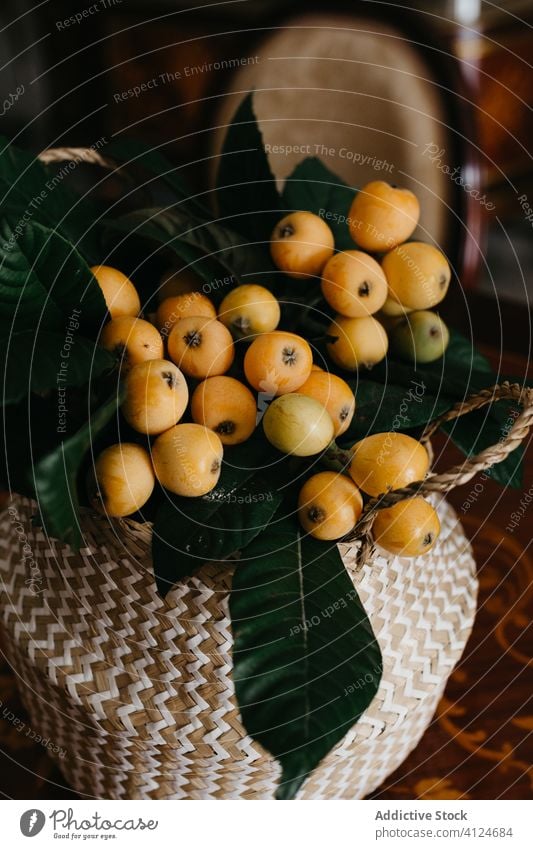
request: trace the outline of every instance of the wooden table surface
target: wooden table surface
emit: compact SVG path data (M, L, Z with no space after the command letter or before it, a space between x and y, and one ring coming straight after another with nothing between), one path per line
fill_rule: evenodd
M533 452L528 450L524 492L510 489L504 490L490 480L485 481L475 500L465 511L464 504L476 481L451 494L450 499L462 520L473 545L480 581L479 607L474 629L461 660L452 674L433 721L413 753L372 797L383 799L419 799L468 798L474 799L531 798L533 787L532 747L533 715L532 637L530 628L533 581L533 555L531 548L533 513ZM14 673L4 664L0 669L0 791L4 797L58 799L76 798L43 748L18 731L14 723L3 718L4 711L10 711L25 723L26 715L19 698ZM528 362L525 356L507 353L501 366L505 372L525 376ZM505 531L528 491L532 502L511 534ZM455 462L454 449L447 446L443 460ZM485 348L496 364L500 357L496 348Z

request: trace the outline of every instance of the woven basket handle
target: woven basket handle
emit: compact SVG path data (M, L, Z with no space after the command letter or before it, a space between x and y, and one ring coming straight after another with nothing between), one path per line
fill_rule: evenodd
M46 165L53 163L69 161L82 161L88 164L94 164L111 171L121 170L116 162L110 158L103 156L96 149L81 147L61 147L48 149L38 154L38 159Z
M360 520L345 541L362 540L361 559L368 553L369 540L368 536L378 510L386 508L404 499L436 492L445 493L458 486L465 484L477 474L504 460L527 436L533 421L533 390L515 383L503 382L474 394L437 418L428 425L421 437L421 442L425 444L442 424L500 400L511 400L523 408L511 427L496 444L485 449L442 473L431 473L422 481L415 482L405 487L384 493L370 500L366 503Z
M454 487L459 486L467 482L478 473L502 461L521 444L526 437L533 422L533 389L505 382L477 392L456 405L433 421L429 423L421 437L423 443L427 442L442 424L500 400L510 400L522 407L522 411L507 432L503 434L499 442L441 474L429 475L422 488L424 492L439 491L445 492Z

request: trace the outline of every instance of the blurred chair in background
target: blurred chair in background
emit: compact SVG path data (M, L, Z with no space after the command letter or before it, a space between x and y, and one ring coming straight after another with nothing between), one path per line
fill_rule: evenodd
M223 96L214 124L219 127L214 149L219 152L226 126L245 92L255 89L254 105L274 173L281 184L301 159L314 154L351 186L360 186L371 180L382 180L411 188L421 201L422 216L414 237L444 246L463 285L473 285L479 264L483 210L472 194L481 195L479 158L472 138L474 123L472 110L455 61L417 40L413 29L358 15L315 14L290 19L255 45L256 61L242 66L231 79L229 96Z

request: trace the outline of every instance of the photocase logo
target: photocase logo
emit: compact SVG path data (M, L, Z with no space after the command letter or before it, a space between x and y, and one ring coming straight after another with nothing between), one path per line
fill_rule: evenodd
M30 809L23 813L20 819L20 829L23 835L27 837L33 837L40 833L45 824L46 818L44 813L38 809Z

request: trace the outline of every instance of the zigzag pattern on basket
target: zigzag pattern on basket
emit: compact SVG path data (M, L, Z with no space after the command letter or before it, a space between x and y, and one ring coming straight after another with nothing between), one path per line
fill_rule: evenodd
M67 753L57 761L69 783L80 793L98 798L272 798L279 773L278 765L245 732L237 709L231 673L232 634L227 609L232 567L207 566L175 587L164 602L156 592L149 555L150 530L130 521L110 522L87 511L84 515L84 548L77 554L30 524L34 505L24 498L14 502L40 574L40 594L29 591L20 538L7 511L1 519L0 564L3 597L2 620L9 660L19 676L23 699L35 728ZM430 721L451 670L462 652L474 619L477 585L470 547L450 506L440 501L441 538L429 556L416 559L375 557L356 572L354 567L356 546L342 545L343 557L372 624L383 654L384 670L379 692L359 722L317 768L300 793L301 798L359 798L374 790L414 748Z

